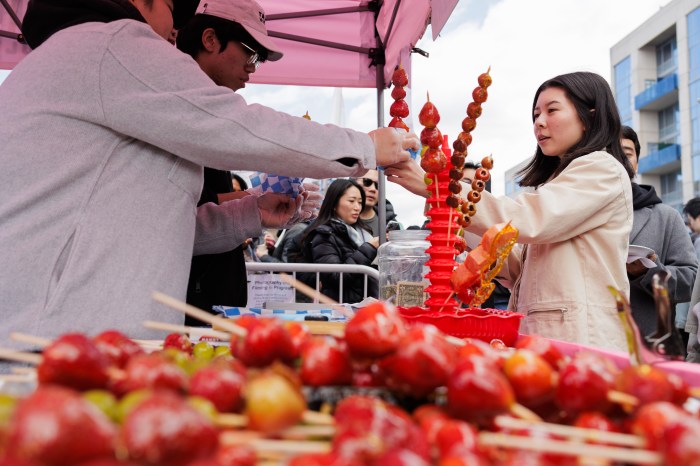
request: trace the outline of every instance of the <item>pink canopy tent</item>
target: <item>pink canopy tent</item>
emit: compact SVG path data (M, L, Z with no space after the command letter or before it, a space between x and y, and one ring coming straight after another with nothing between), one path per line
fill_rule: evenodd
M266 64L253 75L251 81L256 83L317 86L377 88L377 127L384 126L383 92L390 82L391 75L397 65L402 64L410 76L410 57L418 40L422 37L428 24L432 24L432 39L436 39L459 0L259 0L266 12L266 23L269 32L284 53L283 60ZM20 27L29 0L0 0L0 69L11 69L31 50L23 42ZM380 211L379 215L380 239L384 240L385 210L384 176L380 176Z
M380 90L388 86L393 69L400 63L410 72L410 54L423 34L428 24L432 24L432 35L435 40L459 0L259 0L265 9L268 29L285 54L284 60L269 63L259 69L251 80L256 83L319 86L376 88ZM23 40L20 30L21 19L24 15L28 0L0 0L0 69L12 69L30 50Z

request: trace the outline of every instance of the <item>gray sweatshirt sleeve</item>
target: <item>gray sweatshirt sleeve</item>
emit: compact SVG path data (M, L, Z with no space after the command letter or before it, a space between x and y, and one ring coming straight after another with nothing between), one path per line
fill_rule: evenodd
M214 254L229 251L237 247L250 237L259 236L262 230L261 220L255 196L251 195L243 198L226 202L219 205L212 203L205 203L197 208L197 217L193 255Z
M226 170L253 170L284 175L317 178L354 176L376 166L374 146L368 134L330 125L323 125L257 105L250 105L240 96L228 89L214 84L201 70L195 61L155 35L149 27L129 21L111 40L99 69L101 106L107 125L124 134L153 145L199 165Z

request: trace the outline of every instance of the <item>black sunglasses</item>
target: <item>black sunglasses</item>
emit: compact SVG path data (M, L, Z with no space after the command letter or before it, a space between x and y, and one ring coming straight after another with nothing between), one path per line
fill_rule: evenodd
M372 186L373 183L376 189L378 189L378 182L369 178L356 178L356 180L361 181L361 182L364 187L368 187Z

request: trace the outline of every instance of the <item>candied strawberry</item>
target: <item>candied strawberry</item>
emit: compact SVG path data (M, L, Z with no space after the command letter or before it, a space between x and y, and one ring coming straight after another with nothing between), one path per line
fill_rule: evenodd
M61 466L78 463L93 459L113 457L115 428L102 412L89 402L83 399L78 392L58 386L40 386L37 390L19 403L14 414L9 433L6 453L8 457L24 461L36 462L46 466Z
M56 384L81 390L101 388L106 388L109 382L109 360L98 349L94 342L83 334L70 333L60 336L44 349L41 362L37 368L38 381L42 384Z
M135 356L145 352L139 345L126 335L116 330L107 330L93 337L93 342L100 352L106 356L112 362L110 363L119 368L124 368L130 359Z
M127 415L121 428L121 437L123 444L132 460L149 464L159 464L176 466L213 455L218 445L218 433L213 424L187 402L184 398L169 391L154 393L131 410Z
M388 355L396 350L402 337L406 332L405 325L398 312L395 308L380 301L361 308L347 324L345 332L345 338L351 354L356 357L365 358L378 358Z

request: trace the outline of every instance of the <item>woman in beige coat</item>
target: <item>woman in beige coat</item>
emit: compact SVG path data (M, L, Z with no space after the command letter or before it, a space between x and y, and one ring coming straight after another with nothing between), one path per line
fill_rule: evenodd
M610 88L603 78L593 73L579 72L559 76L544 82L536 92L533 105L533 122L537 148L534 158L521 172L521 185L536 189L513 198L498 198L485 191L469 231L480 235L494 224L510 221L519 231L519 242L522 246L513 251L501 274L513 289L509 307L525 315L521 331L556 339L626 351L625 337L616 312L615 301L607 287L612 286L629 295L629 285L625 266L633 214L631 183L632 170L620 146L620 120ZM416 183L417 176L394 169L387 169L389 179L421 194L426 190Z

